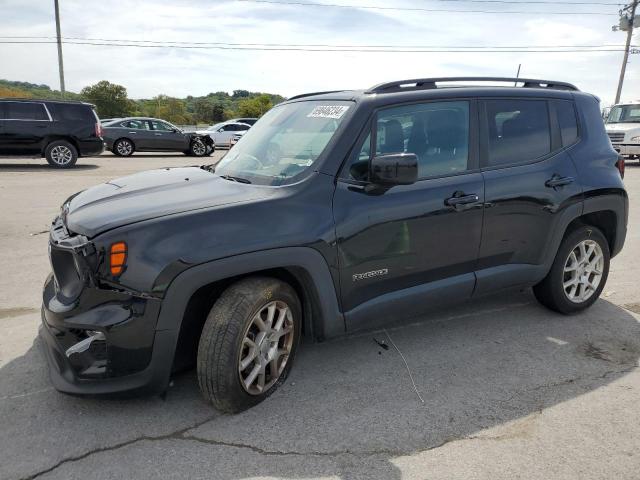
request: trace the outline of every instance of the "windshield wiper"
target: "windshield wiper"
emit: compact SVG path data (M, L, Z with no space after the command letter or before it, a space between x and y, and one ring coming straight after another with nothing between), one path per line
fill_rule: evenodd
M220 175L220 177L226 180L237 182L240 183L249 184L253 183L250 180L240 177L228 175Z

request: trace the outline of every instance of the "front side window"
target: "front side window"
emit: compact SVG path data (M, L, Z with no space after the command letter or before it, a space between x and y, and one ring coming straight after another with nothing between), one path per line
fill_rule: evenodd
M309 100L276 106L268 112L252 128L248 129L241 142L234 146L215 169L215 173L222 176L264 185L280 185L290 181L309 169L322 153L345 119L353 103L346 101L319 101Z
M6 102L4 105L4 118L11 120L49 120L46 110L43 104L39 103L23 102Z
M157 121L150 121L153 130L162 131L173 131L174 127L167 124L163 122Z
M549 118L547 102L543 100L488 100L486 104L486 121L488 137L488 166L495 166L530 162L551 152L551 140Z
M418 160L418 178L425 178L455 174L467 170L469 153L469 101L450 101L408 105L385 109L379 112L375 125L375 156L396 153L414 153ZM349 178L365 182L368 178L368 168L370 157L371 133L355 151L348 169Z

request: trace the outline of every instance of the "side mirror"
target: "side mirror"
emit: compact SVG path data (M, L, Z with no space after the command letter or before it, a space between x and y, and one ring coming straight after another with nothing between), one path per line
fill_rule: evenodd
M417 156L412 153L401 153L397 154L392 154L375 156L371 161L370 170L370 178L372 182L376 184L389 186L396 185L407 185L415 183L418 177L418 167Z
M222 127L218 129L217 132L221 132L220 133L225 131L225 129L226 128Z

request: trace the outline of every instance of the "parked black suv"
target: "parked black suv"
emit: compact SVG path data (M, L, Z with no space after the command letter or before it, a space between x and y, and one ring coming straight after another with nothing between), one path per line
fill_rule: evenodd
M103 151L102 128L93 105L81 102L38 100L0 99L0 155L44 157L51 166L59 168L69 168L74 166L79 156L99 155Z
M597 99L566 83L520 79L520 87L445 87L444 83L484 80L480 78L407 80L379 85L366 91L342 91L296 96L270 110L217 165L149 171L118 179L73 195L64 203L50 233L50 256L53 272L44 285L41 335L45 338L54 386L63 392L94 394L142 390L164 392L172 372L196 362L201 391L217 408L231 413L245 409L267 397L283 382L293 362L300 337L320 340L418 315L443 302L457 302L511 287L533 287L536 297L550 309L570 315L591 305L599 297L607 278L610 258L621 251L626 233L628 202L616 155L605 132Z

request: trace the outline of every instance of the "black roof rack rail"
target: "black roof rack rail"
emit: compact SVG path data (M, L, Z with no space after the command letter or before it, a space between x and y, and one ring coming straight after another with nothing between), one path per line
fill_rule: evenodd
M402 80L384 83L379 84L369 89L366 93L387 93L413 90L434 89L438 88L437 83L446 82L474 82L478 81L497 82L514 82L514 86L518 83L522 83L522 88L547 88L551 89L579 91L577 87L572 84L566 82L534 79L506 77L442 77L440 78L427 78Z
M312 96L326 94L335 93L345 91L343 90L333 90L329 91L322 91L307 93L296 95L285 100L288 101L305 97Z

